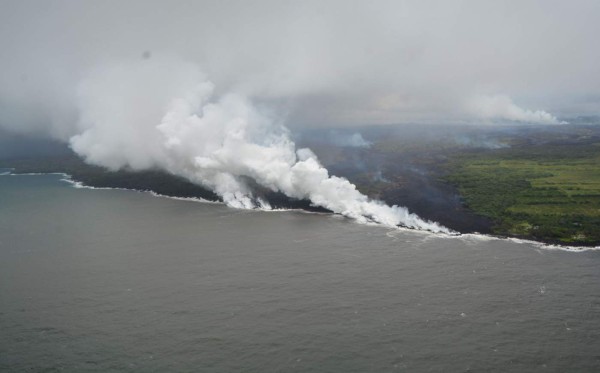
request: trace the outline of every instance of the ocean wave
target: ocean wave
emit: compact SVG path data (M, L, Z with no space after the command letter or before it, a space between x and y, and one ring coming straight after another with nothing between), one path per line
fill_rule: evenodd
M60 181L66 182L70 184L75 188L80 189L103 190L116 190L129 191L141 193L146 193L151 195L155 197L166 198L176 200L194 202L204 203L219 204L223 204L223 202L217 201L212 201L201 198L195 197L184 197L170 196L158 193L151 190L143 190L130 188L112 187L99 187L91 186L87 185L80 181L74 180L71 175L66 174L62 173L56 173L64 176Z
M515 243L532 245L539 249L560 251L575 252L600 251L600 246L572 246L566 245L550 244L532 240L523 239L508 237L502 239L510 241Z
M456 236L448 236L451 238L465 240L472 240L481 242L498 241L508 241L516 244L533 246L538 249L556 251L577 252L596 251L600 251L600 246L583 246L567 245L551 244L533 240L511 237L502 237L478 233L467 233L465 234L460 234Z
M600 246L586 246L566 245L552 244L520 238L495 236L486 234L476 233L468 233L448 234L444 233L410 229L394 229L386 232L386 236L397 241L400 236L406 233L420 234L423 241L439 238L440 239L451 239L460 240L466 243L472 243L498 241L510 242L521 245L533 246L537 249L555 251L560 251L580 253L590 251L600 251Z
M51 175L70 176L67 174L58 172L46 173L15 173L11 171L7 172L9 173L3 173L0 175L17 176L38 176Z
M0 176L10 175L14 169L15 168L5 167L0 167Z

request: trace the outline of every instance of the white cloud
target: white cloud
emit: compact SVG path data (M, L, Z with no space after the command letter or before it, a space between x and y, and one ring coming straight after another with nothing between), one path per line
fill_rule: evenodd
M589 102L589 97L600 97L600 48L596 48L600 25L600 0L451 1L339 0L274 1L270 0L242 1L133 0L75 1L3 0L0 15L0 122L13 127L20 125L19 117L33 127L48 121L62 121L71 117L74 88L92 67L112 62L140 58L149 50L151 60L165 54L173 54L198 66L220 90L240 93L288 112L288 122L298 125L436 122L465 120L462 104L473 92L507 92L514 97L528 97L553 113L572 112L572 108L584 108L590 115L600 111L600 101Z

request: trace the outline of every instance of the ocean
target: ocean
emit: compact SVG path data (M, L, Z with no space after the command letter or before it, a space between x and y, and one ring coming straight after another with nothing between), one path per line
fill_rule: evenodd
M264 212L232 209L220 204L171 199L134 191L75 188L60 175L0 175L0 372L57 372L418 372L600 372L600 251L559 250L532 243L472 235L456 237L358 224L339 216L292 211Z

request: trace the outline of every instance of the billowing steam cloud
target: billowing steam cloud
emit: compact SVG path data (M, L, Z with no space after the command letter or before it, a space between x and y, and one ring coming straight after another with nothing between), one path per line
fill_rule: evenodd
M591 0L570 1L472 2L463 7L451 2L438 2L378 0L374 2L343 0L289 2L283 1L191 1L137 0L69 1L3 0L0 15L0 126L13 131L49 136L66 141L88 161L114 169L125 167L136 169L159 167L215 189L229 205L241 207L260 206L245 181L249 178L272 190L279 190L295 198L307 198L340 214L390 225L401 224L435 230L442 229L419 219L405 210L370 201L345 180L330 176L309 150L296 150L281 122L260 104L284 114L289 128L406 123L468 123L483 117L542 123L558 123L548 112L523 110L505 96L480 97L465 114L464 103L473 92L509 92L516 97L527 97L562 115L597 114L599 106L600 49L594 48L599 26L600 2ZM349 144L367 146L357 135ZM214 86L196 67L201 66ZM164 55L178 56L189 64Z
M113 169L128 167L135 169L158 167L213 189L230 206L238 208L270 208L266 202L254 198L245 181L249 177L259 184L274 191L279 191L293 198L310 200L314 204L362 222L373 222L393 227L399 225L439 232L449 231L435 223L425 221L403 208L372 200L362 194L348 180L330 175L309 149L296 149L285 128L267 114L255 107L241 95L229 94L215 97L213 84L206 80L194 66L171 60L154 60L121 64L97 71L82 84L79 91L81 115L77 133L70 138L71 147L89 162Z
M473 98L468 104L468 109L472 114L484 119L495 119L541 124L566 124L560 121L556 117L545 111L541 110L534 111L521 108L515 104L509 96L505 95L497 95L489 96L486 95Z

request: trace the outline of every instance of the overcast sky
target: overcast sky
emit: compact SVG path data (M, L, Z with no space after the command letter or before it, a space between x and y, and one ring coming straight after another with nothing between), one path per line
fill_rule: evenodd
M236 91L279 112L290 126L340 125L419 122L430 123L487 121L497 119L511 119L542 123L557 123L556 117L600 113L600 1L250 1L102 1L0 0L0 123L9 128L44 126L48 121L69 122L77 119L77 89L93 69L135 60L169 58L197 66L216 87L217 93Z

